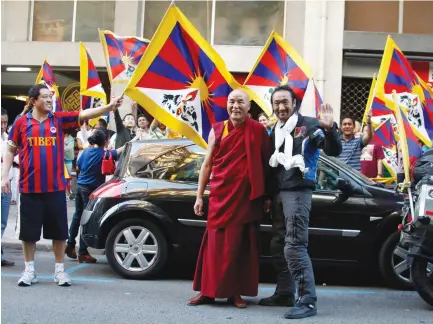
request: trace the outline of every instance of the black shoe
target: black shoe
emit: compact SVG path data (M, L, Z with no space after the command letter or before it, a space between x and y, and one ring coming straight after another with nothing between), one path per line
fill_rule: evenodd
M317 309L316 305L312 304L301 304L297 303L295 307L291 308L289 311L285 313L284 317L287 319L299 319L317 315Z
M283 296L275 294L271 296L266 298L261 299L258 304L262 306L276 306L293 307L294 305L294 299L288 296Z
M14 262L6 260L2 260L1 263L2 268L4 266L14 266Z

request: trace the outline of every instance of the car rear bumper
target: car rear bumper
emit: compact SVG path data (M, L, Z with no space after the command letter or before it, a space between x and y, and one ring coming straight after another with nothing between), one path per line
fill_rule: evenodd
M82 214L80 223L81 227L81 234L84 241L89 247L97 249L101 249L105 248L105 242L101 241L100 236L100 221L103 215L101 213L102 208L95 208L96 202L91 200L88 205ZM91 210L87 209L90 207Z

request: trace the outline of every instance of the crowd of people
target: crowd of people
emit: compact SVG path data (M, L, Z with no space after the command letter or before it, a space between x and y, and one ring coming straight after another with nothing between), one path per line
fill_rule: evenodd
M238 90L231 91L227 102L228 120L214 124L209 136L207 153L201 168L194 211L198 217L204 215L203 197L206 186L210 182L209 208L207 215L207 226L198 258L193 288L200 293L187 303L192 306L211 303L217 298L225 298L236 307L243 308L248 306L241 296L256 296L258 292L259 224L264 213L271 213L273 233L271 250L277 272L277 286L274 295L260 300L259 304L265 306L288 306L292 308L284 314L289 320L317 315L317 299L313 270L308 251L308 228L312 197L317 175L319 155L321 150L371 177L383 177L380 149L368 146L374 134L370 114L362 132L355 130L356 122L351 118L343 118L340 129L334 121L332 106L326 104L321 107L320 119L301 115L299 102L293 90L288 85L275 88L271 98L275 121L260 113L257 121L249 118L250 100L245 92ZM34 263L35 248L43 230L43 238L52 240L55 257L54 281L60 286L69 286L71 281L63 266L64 255L82 262L93 263L97 260L91 256L84 241L80 240L77 256L76 243L81 215L92 191L105 182L102 164L105 159L116 160L128 141L182 137L155 119L150 123L144 115L137 115L137 104L133 104L132 113L121 117L117 109L122 103L122 97L115 98L107 105L97 108L71 112L52 112L53 102L48 88L41 84L32 86L29 92L29 104L13 123L8 136L6 132L8 121L7 112L2 108L1 142L2 148L2 236L6 225L11 199L11 180L14 176L12 166L16 157L20 169L19 180L19 214L17 226L25 260L25 269L18 281L18 286L29 286L37 281ZM76 184L69 189L70 198L75 200L75 212L69 228L67 222L66 195L68 181L65 177L64 167L72 174L74 164L78 175ZM88 121L114 111L116 133L108 130L107 118L101 117L93 128ZM2 266L14 264L4 259L2 250ZM75 140L71 131L80 128ZM78 151L76 159L74 151L75 145Z

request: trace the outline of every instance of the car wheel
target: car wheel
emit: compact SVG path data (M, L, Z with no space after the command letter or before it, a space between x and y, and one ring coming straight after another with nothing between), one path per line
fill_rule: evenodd
M410 271L410 266L406 262L406 258L409 250L400 244L400 232L394 232L387 238L380 249L379 258L379 269L383 277L390 287L397 289L401 289L405 290L413 288Z
M106 254L108 262L115 272L126 278L133 279L148 279L157 274L167 261L168 251L168 244L165 237L157 225L151 221L143 219L128 219L119 223L110 231L106 241Z

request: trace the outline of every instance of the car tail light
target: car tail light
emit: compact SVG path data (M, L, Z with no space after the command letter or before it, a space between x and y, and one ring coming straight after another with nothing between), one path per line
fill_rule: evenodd
M407 221L408 223L412 222L413 218L412 220L412 215L409 213L407 217Z
M89 198L91 199L98 198L120 198L123 192L124 181L120 180L113 180L108 182L94 191L90 196Z

